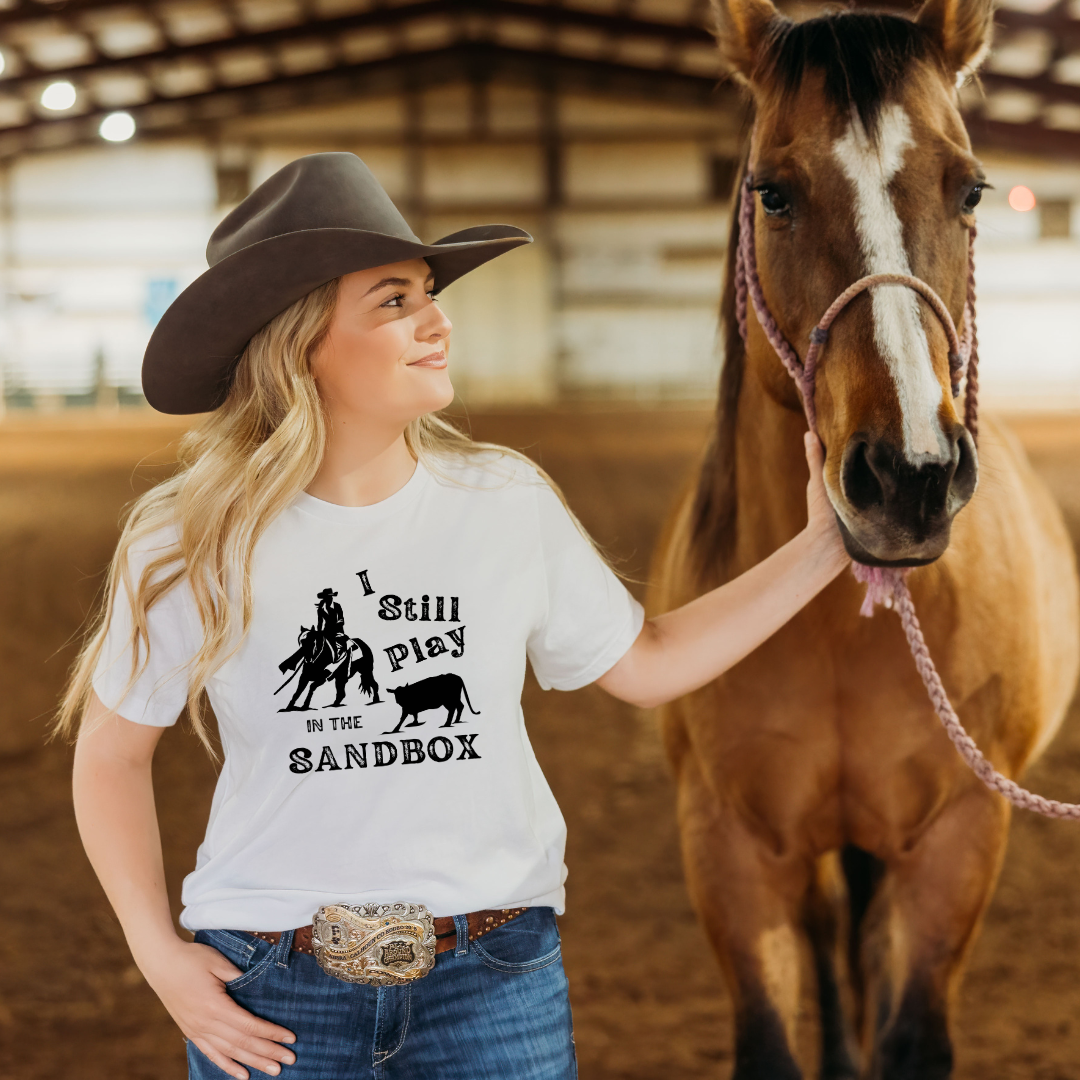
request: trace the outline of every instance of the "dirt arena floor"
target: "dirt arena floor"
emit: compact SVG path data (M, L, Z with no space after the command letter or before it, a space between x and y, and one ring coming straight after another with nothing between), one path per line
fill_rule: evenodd
M92 601L115 539L121 506L167 471L175 426L136 414L112 421L32 418L0 423L0 845L0 1076L8 1080L178 1080L185 1075L182 1039L130 960L117 925L79 847L69 797L70 750L43 741L45 723L73 654L71 640ZM569 821L569 907L562 924L583 1080L727 1077L731 1058L731 1011L721 979L689 906L681 878L671 785L651 717L590 688L571 694L543 693L530 684L525 707L538 755ZM976 1080L1080 1080L1080 907L1076 886L1080 864L1080 827L1018 813L1002 880L963 990L956 1026L959 1079ZM529 450L548 468L595 537L642 579L661 520L700 448L708 416L703 410L579 410L475 414L473 434ZM174 897L193 859L207 813L215 773L192 736L173 729L164 738L155 768L169 879ZM1014 425L1066 510L1074 539L1080 540L1080 419L1037 418ZM1080 799L1080 714L1074 707L1063 733L1026 779L1035 790L1063 798ZM804 1050L812 1054L813 1024L808 1018Z

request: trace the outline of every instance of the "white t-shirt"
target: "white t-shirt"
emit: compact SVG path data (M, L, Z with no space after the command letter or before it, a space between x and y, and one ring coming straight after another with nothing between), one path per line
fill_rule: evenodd
M254 606L250 630L239 650L212 676L207 691L219 724L225 757L195 869L184 881L182 923L189 929L233 928L275 931L306 925L323 903L422 902L437 916L516 906L563 906L565 823L530 746L520 702L527 654L543 688L573 689L597 680L625 654L642 627L643 610L580 534L554 492L527 465L488 456L447 463L448 478L420 466L403 488L381 503L364 507L336 506L303 493L274 521L257 546L252 575ZM188 667L202 640L201 624L186 582L165 595L149 612L150 665L125 697L130 668L128 598L120 596L93 685L103 703L134 723L173 725L186 703ZM175 540L171 529L152 538L130 556L133 582L153 553Z

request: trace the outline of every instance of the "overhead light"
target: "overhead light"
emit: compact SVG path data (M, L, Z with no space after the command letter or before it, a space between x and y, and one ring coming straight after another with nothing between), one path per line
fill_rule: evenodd
M76 90L73 84L67 81L58 81L48 85L42 93L40 100L42 106L52 111L66 111L74 105L76 100Z
M1032 190L1025 186L1019 185L1011 189L1008 196L1008 200L1010 207L1016 211L1022 212L1026 212L1035 208L1037 200Z
M121 111L108 114L103 119L99 127L99 133L105 140L113 142L121 142L129 140L134 134L136 129L135 119L129 113Z

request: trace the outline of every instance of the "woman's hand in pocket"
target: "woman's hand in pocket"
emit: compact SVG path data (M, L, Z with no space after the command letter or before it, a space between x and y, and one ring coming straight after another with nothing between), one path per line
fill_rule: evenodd
M295 1054L283 1044L295 1042L295 1035L283 1027L258 1018L234 1002L224 986L244 973L218 951L210 946L177 940L174 945L154 951L152 958L140 957L143 974L186 1037L218 1067L238 1080L249 1080L245 1064L271 1075L279 1075L281 1064L294 1064Z

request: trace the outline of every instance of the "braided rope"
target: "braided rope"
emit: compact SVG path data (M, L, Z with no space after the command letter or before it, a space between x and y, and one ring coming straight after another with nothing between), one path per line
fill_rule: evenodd
M813 394L805 384L804 368L795 350L781 332L769 308L762 289L757 269L756 254L753 190L749 173L743 188L740 210L740 237L736 260L736 308L738 313L740 302L739 285L743 283L751 301L758 321L771 345L799 389L811 428L815 427L813 416ZM742 319L739 329L746 343L746 299L744 294L741 301Z
M965 311L965 345L964 356L967 384L964 424L973 439L977 444L978 432L978 344L975 314L976 302L974 247L976 232L974 226L970 231L968 263L967 300Z
M819 321L811 337L805 364L806 378L811 380L816 369L818 358L827 340L832 323L850 301L867 289L881 285L900 285L911 289L921 295L928 303L942 324L949 342L950 372L954 397L958 394L960 374L963 368L962 345L951 316L940 297L927 283L911 275L895 273L878 273L865 276L846 288L833 302Z
M917 669L936 712L948 736L965 762L985 785L1000 794L1015 806L1054 818L1080 820L1080 804L1066 803L1046 798L1029 791L997 771L985 757L963 726L952 706L929 652L904 575L897 574L892 584L894 602Z
M748 172L741 194L739 243L735 268L736 314L742 342L747 343L747 295L768 341L799 388L810 430L817 434L814 385L817 364L833 321L853 298L872 286L891 284L909 287L924 297L941 322L950 346L950 372L954 397L965 374L967 379L964 422L973 440L977 439L978 354L975 315L974 228L970 229L963 338L958 337L952 317L934 290L922 280L903 274L872 274L857 280L838 296L812 331L804 363L779 329L765 299L757 271L755 239L755 208L751 176ZM870 617L877 604L896 609L916 667L943 728L965 763L985 785L1016 806L1054 818L1080 820L1080 804L1065 803L1034 794L994 769L963 726L948 697L925 640L906 579L907 569L872 567L852 561L853 575L868 588L859 614Z

